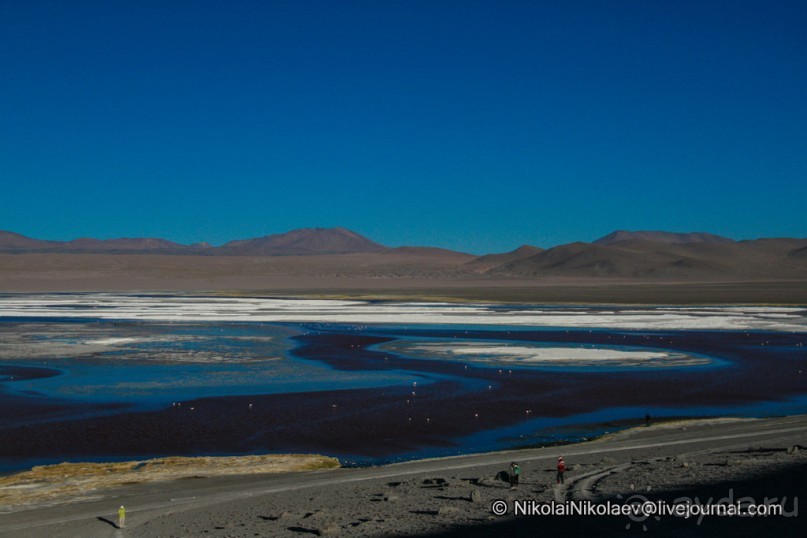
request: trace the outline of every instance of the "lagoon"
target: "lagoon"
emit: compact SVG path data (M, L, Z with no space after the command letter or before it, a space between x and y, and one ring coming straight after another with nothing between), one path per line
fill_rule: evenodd
M6 471L62 461L105 461L173 455L230 455L284 452L313 452L336 456L348 464L366 464L576 440L643 421L643 417L732 416L766 416L806 411L807 379L807 309L786 307L631 308L440 304L93 294L1 296L0 310L0 434L9 441L0 448L0 468Z

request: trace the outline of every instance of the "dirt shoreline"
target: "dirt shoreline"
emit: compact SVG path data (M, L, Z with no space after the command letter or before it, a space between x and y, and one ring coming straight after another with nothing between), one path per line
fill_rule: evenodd
M802 492L807 469L807 415L766 419L691 421L636 428L582 444L416 461L379 467L271 475L253 475L172 481L110 489L97 499L69 505L29 510L0 516L0 536L104 537L109 536L158 537L181 536L291 536L323 535L360 536L493 536L504 532L521 537L547 531L569 534L624 535L628 524L641 533L644 525L664 535L707 534L719 531L795 535L805 527L803 515L794 515L793 497ZM547 503L573 500L624 503L626 498L671 501L677 498L721 499L728 498L778 499L789 516L769 518L709 518L699 521L668 516L663 518L526 516L493 516L491 502L503 499L512 510L516 501ZM518 460L524 472L519 488L512 491L499 475L512 460ZM562 453L570 466L564 487L555 486L554 461ZM126 530L115 529L112 515L121 503L129 510Z
M797 274L795 278L774 278L767 274L713 278L641 278L577 276L509 276L460 271L444 260L406 259L402 265L392 260L379 265L363 256L240 257L74 254L0 254L0 293L66 293L77 292L178 293L382 300L429 301L479 301L505 303L693 305L746 304L807 305L807 280Z

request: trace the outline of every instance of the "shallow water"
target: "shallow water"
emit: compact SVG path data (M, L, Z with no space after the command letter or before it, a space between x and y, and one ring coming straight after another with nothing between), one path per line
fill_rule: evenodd
M434 318L457 316L455 305L402 305L404 323L369 324L332 323L332 315L344 316L351 305L345 302L284 302L281 308L311 320L299 323L205 319L189 322L142 320L143 297L127 304L124 296L68 296L67 305L54 296L27 298L32 316L25 317L25 297L13 297L12 316L0 317L0 436L0 469L13 470L44 462L129 459L170 455L211 455L283 452L314 452L336 456L348 464L365 464L577 440L643 421L646 413L658 418L714 415L763 416L807 412L807 330L759 330L785 314L788 327L804 327L804 309L688 309L680 316L708 318L708 325L732 325L739 330L663 329L671 309L565 309L577 328L492 324L485 314L521 320L534 311L557 313L557 307L475 307L474 324L434 324ZM589 328L584 317L613 318L616 328ZM175 316L176 300L172 299L154 317ZM427 315L428 323L411 323L410 312L438 311ZM626 329L618 317L628 315L632 326L641 318L645 329ZM209 305L207 319L223 307L243 304L235 301ZM206 302L193 300L194 310L201 313ZM393 304L383 305L387 316L395 312ZM256 299L252 308L266 310L267 306ZM103 317L87 317L101 309Z
M281 325L216 323L176 324L110 322L72 323L55 320L44 324L0 323L0 336L6 343L0 357L4 366L55 371L59 374L30 379L7 380L5 392L19 395L36 393L43 397L67 399L72 401L128 403L133 410L157 409L174 402L204 397L251 394L318 391L335 389L372 387L406 382L410 376L393 371L366 375L336 371L319 363L302 360L288 354L290 337L299 331Z

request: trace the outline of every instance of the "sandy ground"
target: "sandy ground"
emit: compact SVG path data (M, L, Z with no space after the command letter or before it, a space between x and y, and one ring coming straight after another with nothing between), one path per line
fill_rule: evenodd
M680 422L642 427L581 444L418 461L373 468L342 469L295 473L198 478L126 486L108 490L99 499L14 512L0 516L0 536L165 537L219 536L224 537L335 535L350 536L533 536L547 532L568 535L621 535L651 531L662 536L732 534L736 535L801 536L806 527L796 499L804 490L807 467L807 415L759 420L713 420ZM711 498L758 503L775 499L786 515L766 517L693 517L621 515L607 516L513 515L517 501L541 506L573 500L606 503L682 501L705 503ZM522 465L523 475L519 487L513 491L500 475L514 459ZM555 460L562 453L570 466L563 485L556 485ZM123 503L128 509L126 529L116 529L116 509ZM509 510L506 516L493 515L492 502L502 499Z
M700 281L695 278L680 280L573 277L516 278L481 274L457 267L457 262L431 256L324 255L320 256L189 256L70 254L0 254L0 292L77 292L100 291L136 292L186 292L313 297L472 301L517 303L712 304L807 304L807 279L789 280L766 280L766 275L753 279Z
M63 463L55 465L37 466L28 471L0 477L0 514L32 507L37 508L64 503L65 498L75 502L102 497L105 489L123 486L192 478L231 475L263 474L283 472L304 471L340 467L337 459L323 456L287 454L226 457L169 457L138 461L99 463Z

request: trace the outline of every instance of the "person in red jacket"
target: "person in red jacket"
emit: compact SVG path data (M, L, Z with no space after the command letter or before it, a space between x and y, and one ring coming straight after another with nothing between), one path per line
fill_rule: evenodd
M566 465L563 456L559 456L557 466L557 484L564 484L564 473L566 470Z

